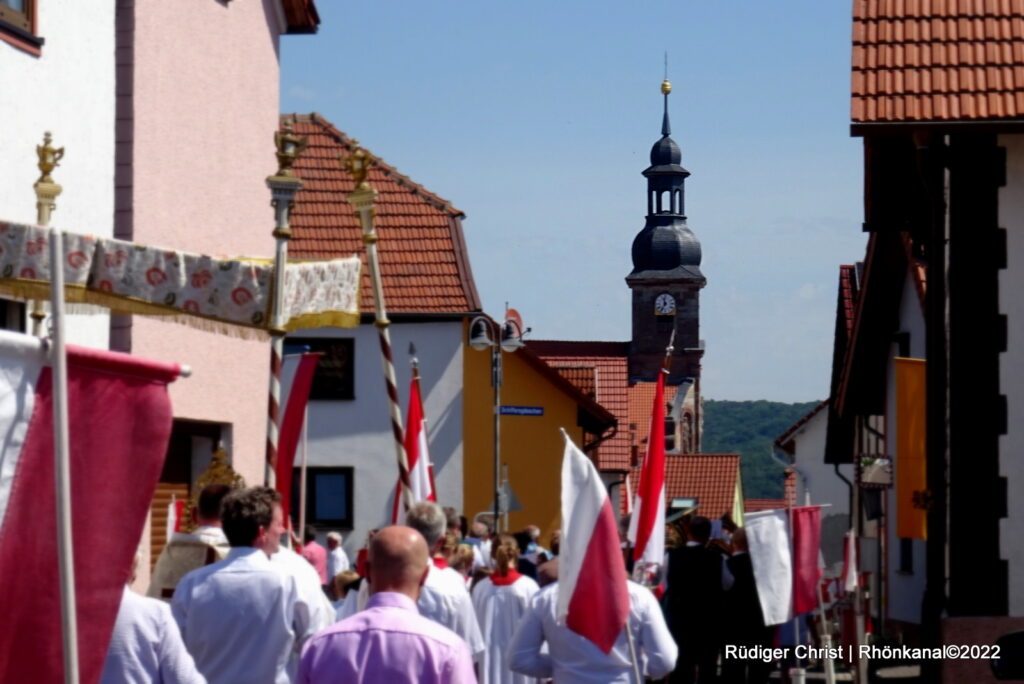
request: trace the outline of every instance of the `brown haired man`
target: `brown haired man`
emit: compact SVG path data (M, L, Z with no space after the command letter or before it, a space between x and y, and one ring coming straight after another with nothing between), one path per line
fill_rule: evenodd
M278 549L284 529L279 494L266 486L232 491L223 501L223 528L232 548L224 561L195 570L181 579L172 602L172 612L180 627L184 641L200 672L211 682L272 682L284 684L290 681L286 669L291 654L299 649L312 632L310 607L300 594L295 578L271 565L270 558Z

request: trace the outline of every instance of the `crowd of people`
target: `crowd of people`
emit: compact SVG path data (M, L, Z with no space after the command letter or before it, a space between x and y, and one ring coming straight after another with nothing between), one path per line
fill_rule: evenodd
M742 529L731 529L731 544L711 540L711 523L702 517L687 522L686 541L668 551L663 585L651 588L629 581L629 623L608 653L557 621L559 533L552 532L547 549L540 544L541 530L533 525L515 534L493 534L484 522L468 522L452 509L421 501L406 512L404 524L373 530L352 565L336 532L329 533L322 547L312 526L304 530L300 555L280 543L286 531L279 495L269 487L237 488L211 484L200 493L192 533L175 533L158 557L146 599L125 588L101 682L311 683L316 682L480 682L484 684L520 684L548 682L636 682L636 664L644 677L675 682L766 682L768 667L759 661L721 661L722 680L717 679L723 643L761 645L766 637Z

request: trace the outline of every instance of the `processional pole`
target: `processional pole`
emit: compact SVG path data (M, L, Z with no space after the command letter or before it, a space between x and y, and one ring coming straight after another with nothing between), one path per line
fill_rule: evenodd
M291 234L289 218L296 194L304 186L291 168L308 143L307 139L293 134L291 122L286 122L283 131L276 131L274 138L279 169L275 175L267 177L266 181L272 195L271 204L275 211L275 228L272 234L276 241L275 250L273 293L270 318L271 350L267 435L266 470L265 482L268 487L275 488L280 416L281 371L285 330L283 317L285 272L287 261L287 247Z
M409 510L413 504L407 455L404 446L404 432L393 363L389 329L390 322L387 317L376 243L378 239L374 224L375 211L374 202L378 194L366 180L371 159L367 152L359 146L357 140L352 140L353 151L342 163L353 178L356 188L347 196L359 219L363 234L362 238L366 250L376 314L375 326L378 332L397 459L401 486L401 495L405 510Z
M51 313L50 362L52 370L53 421L56 516L60 592L62 647L65 684L79 684L79 665L77 635L77 622L71 506L68 409L67 390L67 368L65 346L64 307L63 236L59 230L51 229L49 237L49 256ZM41 174L34 186L37 198L37 224L48 226L51 212L56 208L55 200L63 189L50 175L64 154L64 148L53 148L51 133L45 132L43 145L37 146L38 164ZM35 300L32 313L34 335L43 336L44 311L40 300Z
M56 209L56 198L62 193L62 186L54 182L50 174L59 163L64 154L64 148L53 148L51 144L52 140L52 134L48 131L44 133L44 144L36 147L39 159L38 166L41 172L41 176L33 186L37 199L37 217L36 221L39 226L49 226L52 211ZM44 337L43 325L46 315L41 298L32 301L32 310L30 315L32 320L32 334L37 337Z

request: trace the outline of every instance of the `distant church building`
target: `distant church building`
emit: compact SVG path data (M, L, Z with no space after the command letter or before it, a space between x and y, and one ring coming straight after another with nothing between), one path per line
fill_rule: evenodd
M700 242L687 225L685 210L685 181L690 174L682 165L681 147L672 139L667 102L672 85L666 80L661 87L664 100L662 134L650 151L650 166L643 171L647 184L647 212L645 224L632 241L632 270L625 279L632 292L632 334L629 342L552 341L530 340L526 344L571 382L577 385L618 418L618 428L595 439L589 450L610 486L629 474L635 489L637 470L646 449L657 376L667 362L666 393L666 488L670 509L673 500L697 500L699 513L715 519L728 511L741 520L743 503L738 454L702 454L701 364L705 345L699 334L699 296L707 281L700 268L702 253ZM671 353L665 358L671 340Z

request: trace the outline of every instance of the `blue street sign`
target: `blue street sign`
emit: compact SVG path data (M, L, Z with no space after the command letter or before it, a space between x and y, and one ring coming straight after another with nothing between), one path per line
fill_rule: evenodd
M544 416L544 411L543 407L523 406L503 406L500 407L500 415L506 415L529 416Z

